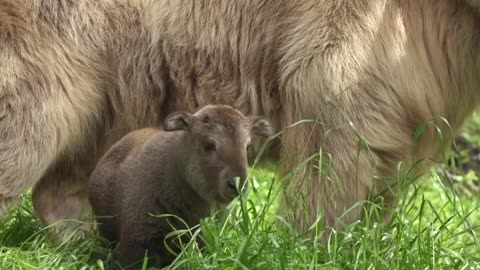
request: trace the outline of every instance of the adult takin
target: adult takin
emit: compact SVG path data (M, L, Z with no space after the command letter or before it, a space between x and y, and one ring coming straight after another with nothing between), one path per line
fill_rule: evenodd
M125 267L141 263L146 251L152 257L155 265L164 266L170 264L174 258L166 249L164 245L165 239L171 248L175 248L176 241L165 236L175 229L185 229L184 224L190 227L197 225L201 218L208 216L213 205L222 207L230 202L246 184L248 164L247 159L247 149L253 137L266 137L272 135L273 131L271 124L265 119L258 117L247 117L230 106L220 105L207 105L193 114L185 112L177 112L169 114L164 121L163 130L151 128L142 129L129 133L109 149L92 174L89 185L89 198L97 219L100 234L108 240L118 244L119 260ZM176 217L157 217L165 213Z
M37 215L46 225L65 224L59 220L83 219L90 214L87 192L88 179L98 161L114 143L131 131L160 124L169 113L176 111L194 111L208 104L229 104L245 114L263 116L270 120L275 130L286 130L278 141L269 148L265 157L278 166L279 175L292 177L286 184L279 206L282 216L300 231L307 230L317 221L329 228L340 228L365 217L362 205L371 201L381 201L385 207L382 217L388 220L397 201L399 161L422 161L413 173L420 174L441 158L443 149L459 131L465 120L480 104L480 0L256 0L234 1L204 0L0 0L0 216L25 191L33 187L33 204ZM328 153L330 170L318 170L320 153ZM416 130L425 123L433 123L419 137ZM313 121L289 128L292 124L305 119ZM63 236L76 226L67 226ZM440 138L436 132L437 128L443 133Z

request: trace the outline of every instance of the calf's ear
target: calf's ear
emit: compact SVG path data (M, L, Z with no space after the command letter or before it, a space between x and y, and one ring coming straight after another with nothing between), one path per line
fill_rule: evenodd
M252 135L256 136L267 137L271 136L274 134L274 130L271 124L267 119L260 117L250 117L251 125L251 131Z
M164 121L163 126L163 130L167 131L188 130L191 126L193 119L193 115L189 113L185 112L175 112L168 115L167 116Z

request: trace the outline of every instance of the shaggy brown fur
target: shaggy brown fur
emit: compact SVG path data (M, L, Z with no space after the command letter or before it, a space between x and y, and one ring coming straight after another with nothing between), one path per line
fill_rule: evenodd
M294 220L300 228L306 228L316 217L319 209L323 209L327 226L334 226L339 216L357 202L368 199L385 186L383 181L372 180L374 176L395 176L398 161L438 156L441 150L436 147L433 129L426 129L414 152L414 132L420 124L435 117L443 117L450 122L453 135L479 102L479 28L478 1L454 0L298 0L248 0L244 1L180 0L0 0L0 203L2 208L34 184L34 205L43 222L49 224L62 218L76 218L87 212L86 195L86 180L99 156L114 142L131 130L157 124L171 111L180 110L192 111L208 103L230 104L247 114L263 115L272 119L275 129L282 129L301 119L316 119L317 125L304 124L288 130L272 153L271 158L280 162L284 172L321 149L331 155L330 161L336 174L326 175L309 166L300 172L285 189L304 195L285 200L296 209ZM343 217L349 222L360 218L360 208L355 208ZM384 194L386 204L394 204L394 189ZM299 202L310 206L304 214ZM368 146L369 150L358 153L359 146ZM444 136L443 146L449 142L451 136Z
M184 112L173 113L166 117L163 128L166 132L151 128L143 129L129 133L111 148L101 160L92 174L89 186L89 199L98 218L100 234L112 242L119 242L119 258L124 266L134 266L141 263L146 251L153 257L156 266L165 266L171 263L174 258L163 246L165 239L175 249L175 240L165 236L173 231L171 225L178 229L186 229L182 222L174 218L158 218L150 215L170 214L182 219L190 228L198 224L201 218L208 216L213 205L224 206L238 195L238 188L244 187L247 174L247 149L253 136L270 136L273 132L271 125L266 120L256 117L247 118L238 111L228 106L205 106L194 115ZM240 178L237 188L235 177ZM189 239L184 237L184 243Z

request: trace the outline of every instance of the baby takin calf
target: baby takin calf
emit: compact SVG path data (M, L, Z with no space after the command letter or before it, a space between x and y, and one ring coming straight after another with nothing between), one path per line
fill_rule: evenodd
M153 265L162 266L170 264L174 258L166 249L164 241L171 247L176 248L173 240L166 239L167 234L173 231L172 225L177 229L185 229L184 224L176 218L164 218L157 215L170 214L180 218L190 227L198 224L201 218L207 217L213 205L225 206L238 195L235 178L239 180L238 185L245 185L248 167L247 148L255 136L266 137L272 135L273 129L269 121L259 117L247 117L230 106L220 105L208 105L195 113L179 112L172 113L165 118L163 130L151 128L143 129L129 133L109 149L92 174L89 185L89 198L96 216L100 234L112 243L118 243L118 254L120 262L123 266L135 265L141 262L147 251Z

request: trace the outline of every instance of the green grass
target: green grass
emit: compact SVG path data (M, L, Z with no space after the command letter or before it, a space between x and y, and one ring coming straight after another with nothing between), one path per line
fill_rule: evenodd
M403 195L391 222L387 224L367 222L353 224L341 232L334 233L327 246L321 242L321 236L310 238L298 234L280 217L276 216L277 198L279 191L278 179L272 172L264 170L253 170L251 180L251 188L247 197L238 200L230 206L226 214L219 216L216 221L208 218L200 224L206 246L201 251L194 242L184 244L185 248L170 269L358 269L480 269L480 194L467 196L445 186L445 166L408 187ZM110 269L115 263L109 250L101 247L93 234L80 241L73 240L57 245L49 241L47 233L33 213L29 193L23 196L21 206L13 210L0 226L0 269ZM480 146L480 116L476 115L465 127L467 139ZM477 179L475 173L457 176L466 181ZM375 213L375 206L364 210Z

